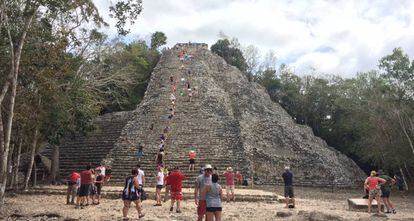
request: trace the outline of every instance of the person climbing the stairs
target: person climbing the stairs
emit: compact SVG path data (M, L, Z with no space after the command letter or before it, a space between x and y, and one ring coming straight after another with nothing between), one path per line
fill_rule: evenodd
M196 152L194 150L190 150L189 155L189 166L188 171L194 171L195 164Z

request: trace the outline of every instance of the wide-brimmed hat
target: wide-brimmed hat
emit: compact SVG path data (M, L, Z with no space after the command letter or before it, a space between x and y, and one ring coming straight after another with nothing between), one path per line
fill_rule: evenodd
M284 169L286 170L290 170L290 167L289 166L285 166Z
M233 170L233 168L231 167L227 167L227 171L232 172Z
M192 153L196 152L194 150L190 150L191 154Z
M211 169L212 171L213 167L209 164L206 164L204 168L204 170Z

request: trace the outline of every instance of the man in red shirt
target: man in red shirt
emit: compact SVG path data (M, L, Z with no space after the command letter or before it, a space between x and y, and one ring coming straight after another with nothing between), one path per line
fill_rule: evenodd
M195 164L196 152L193 150L192 149L189 153L189 167L188 171L194 171Z
M67 183L68 187L67 192L67 204L74 204L74 201L76 196L77 190L80 184L80 174L74 171L73 171L69 177L69 179ZM71 196L71 201L70 199Z
M226 201L228 202L232 199L234 201L235 201L234 192L235 183L234 185L235 173L234 175L233 171L232 167L228 167L226 171L223 175L226 177ZM231 192L231 199L229 196Z
M177 213L181 213L180 201L183 199L182 188L182 181L186 179L185 175L180 172L178 166L174 168L174 169L168 177L167 176L166 182L168 182L171 186L171 195L170 193L171 199L171 204L170 211L173 211L173 207L176 200L177 202L177 206L176 211Z
M91 165L89 164L86 165L86 170L82 171L80 175L80 186L78 198L80 200L77 200L77 204L76 208L81 208L81 206L83 206L86 200L86 205L84 206L88 206L89 205L89 201L88 197L90 193L90 191L92 187L93 182L91 169Z

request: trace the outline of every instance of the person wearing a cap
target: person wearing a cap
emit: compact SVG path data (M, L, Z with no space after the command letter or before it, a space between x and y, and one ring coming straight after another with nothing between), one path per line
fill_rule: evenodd
M194 171L195 164L196 152L193 150L192 149L189 153L189 166L188 171Z
M381 186L381 197L387 209L386 213L391 213L391 212L395 214L396 212L395 208L393 204L389 199L391 191L391 186L395 184L396 182L394 179L387 175L381 170L378 170L378 177L384 179L386 182L382 185Z
M381 213L381 203L379 195L380 190L380 186L385 183L385 180L381 178L377 177L377 175L376 171L371 171L370 176L366 178L366 179L364 183L364 189L368 189L369 193L368 204L368 213L371 213L371 207L374 197L377 202L378 209L378 213Z
M234 193L235 183L235 175L233 172L233 171L232 167L228 167L224 173L222 174L225 176L226 180L226 201L228 202L231 200L235 201ZM231 193L231 197L229 197L230 195Z
M196 206L197 204L197 209L198 221L202 221L204 216L206 215L206 210L207 208L206 201L205 197L202 196L201 192L204 188L207 185L211 185L212 181L211 182L211 177L213 170L212 166L210 164L206 164L204 168L204 173L198 176L195 183L194 196Z
M291 167L287 166L283 169L285 169L284 174L283 172L282 177L284 181L284 195L286 199L286 204L285 208L289 208L289 202L292 202L293 208L295 208L295 202L293 188L293 174L290 170L290 168Z

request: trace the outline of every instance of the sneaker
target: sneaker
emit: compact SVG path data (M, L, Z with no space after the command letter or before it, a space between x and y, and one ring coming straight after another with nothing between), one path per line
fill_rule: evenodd
M75 208L76 209L80 209L82 207L80 205L76 205Z
M170 207L170 212L174 211L173 210L173 207Z
M144 214L140 214L138 217L139 219L144 217L146 215Z
M393 209L392 212L394 214L396 214L397 213L395 209Z
M177 209L176 212L177 213L182 213L181 210Z
M391 212L391 211L387 211L383 213L390 214Z

